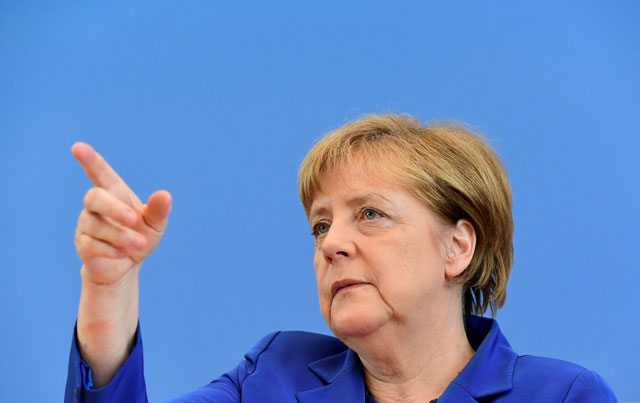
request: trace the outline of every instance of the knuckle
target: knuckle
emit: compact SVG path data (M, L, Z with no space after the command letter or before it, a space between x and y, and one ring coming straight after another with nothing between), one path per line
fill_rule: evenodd
M84 234L80 234L78 238L78 243L82 249L88 249L90 245L91 238L86 234L82 233Z
M91 206L94 202L97 195L97 188L93 187L94 188L89 189L86 193L83 200L84 205L87 207Z
M78 217L77 226L78 228L82 227L86 223L88 216L89 212L85 209L83 209L80 213Z
M76 237L75 242L77 251L81 258L82 258L87 255L88 249L88 245L89 239L87 238L89 237L84 234L78 234Z
M78 229L83 233L93 235L97 232L98 228L97 222L97 218L94 214L87 212L84 210L79 219L78 225Z
M101 224L99 220L96 216L92 215L86 220L85 227L85 231L86 233L91 235L92 236L98 235L101 231Z
M97 241L86 235L86 239L84 249L83 249L86 257L88 258L92 258L98 256L100 251L99 245Z

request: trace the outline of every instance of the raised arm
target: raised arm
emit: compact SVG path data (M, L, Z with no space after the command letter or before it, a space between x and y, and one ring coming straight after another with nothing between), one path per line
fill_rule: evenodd
M95 389L104 386L112 379L118 369L127 359L135 334L138 319L139 273L143 260L156 249L166 227L171 206L171 195L166 191L155 192L145 205L101 156L89 144L77 143L72 146L72 154L80 163L95 186L88 191L84 198L84 208L80 214L75 236L75 243L78 254L83 263L81 270L82 285L77 324L77 337L79 350L85 362L91 366Z

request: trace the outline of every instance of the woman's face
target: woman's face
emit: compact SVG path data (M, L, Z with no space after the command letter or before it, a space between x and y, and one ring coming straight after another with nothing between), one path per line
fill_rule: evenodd
M317 278L320 306L323 317L335 335L344 340L350 337L366 336L382 328L414 323L423 323L445 303L449 285L445 277L446 250L443 241L449 229L438 220L433 212L408 188L368 171L355 159L350 167L327 172L322 179L322 191L316 195L310 209L310 220L315 239L315 252L314 265Z

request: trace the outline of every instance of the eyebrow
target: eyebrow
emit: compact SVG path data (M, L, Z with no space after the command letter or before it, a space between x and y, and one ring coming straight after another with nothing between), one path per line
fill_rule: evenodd
M392 203L389 199L379 194L375 193L368 193L366 194L358 195L348 200L347 205L351 207L358 205L366 204L366 203L377 199L387 203ZM316 216L320 216L328 214L329 209L323 206L319 206L311 209L309 216L310 219Z

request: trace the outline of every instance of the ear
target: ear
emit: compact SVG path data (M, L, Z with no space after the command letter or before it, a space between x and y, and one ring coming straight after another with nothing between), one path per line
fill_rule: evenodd
M469 265L474 254L476 242L476 233L474 227L468 220L460 219L450 233L447 240L447 254L445 270L445 277L452 278L459 276Z

